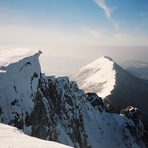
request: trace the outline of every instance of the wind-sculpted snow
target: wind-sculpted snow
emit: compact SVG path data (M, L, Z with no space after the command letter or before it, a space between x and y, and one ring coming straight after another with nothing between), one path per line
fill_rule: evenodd
M7 70L7 69L6 67L18 62L23 59L27 58L34 55L34 54L38 54L42 52L34 49L33 50L29 49L7 49L9 50L4 50L0 52L1 59L0 60L0 70Z
M93 62L82 68L77 72L69 77L72 78L70 79L77 81L80 88L85 90L85 92L93 92L97 93L100 97L104 98L109 95L111 94L111 92L114 88L115 83L116 79L115 78L116 72L114 69L114 63L111 58L105 56L98 59Z
M69 81L69 77L60 77L56 78L53 76L48 77L41 73L38 58L40 52L33 52L35 53L27 56L23 56L18 60L12 64L5 66L5 72L0 73L1 78L0 81L0 121L7 124L12 125L20 129L25 133L32 136L43 139L59 142L73 147L80 148L85 148L112 147L116 148L121 147L135 147L145 147L142 140L143 134L143 126L140 121L140 125L134 122L133 116L129 119L123 116L127 114L120 115L111 113L111 109L109 104L105 104L101 98L94 93L86 93L82 90L78 88L77 83L73 81ZM134 118L138 118L139 116L134 116ZM112 75L114 77L114 70ZM112 70L111 66L108 67ZM137 119L138 121L142 119ZM102 64L105 62L104 60Z

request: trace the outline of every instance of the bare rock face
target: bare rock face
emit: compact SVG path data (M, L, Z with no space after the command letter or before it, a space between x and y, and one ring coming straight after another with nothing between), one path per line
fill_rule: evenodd
M120 113L122 114L134 123L130 124L129 124L125 127L129 129L131 134L135 139L138 144L140 140L141 142L141 139L144 135L144 131L143 120L141 115L139 109L135 108L131 106L129 106L125 109L123 111L122 109Z
M91 142L92 134L90 137L89 133L93 127L97 131L101 138L97 137L97 140L101 141L102 136L108 134L109 131L106 131L107 128L114 130L116 130L112 133L119 131L121 137L113 140L115 140L117 145L115 147L120 145L120 142L125 144L125 146L130 147L134 147L133 143L140 146L145 146L142 142L142 138L144 134L144 127L142 123L142 119L140 113L138 109L132 107L128 107L127 109L121 111L122 116L117 115L110 113L111 109L103 102L102 98L98 97L95 93L89 93L85 94L83 90L80 90L75 82L71 82L68 77L61 77L57 78L53 77L46 77L43 75L41 75L39 81L38 90L36 95L36 99L34 101L35 106L29 118L26 116L26 122L28 118L31 122L27 125L32 127L31 130L31 135L40 138L59 142L76 147L80 148L89 147L96 147L100 144L95 144ZM95 126L88 125L92 123Z
M49 77L47 78L42 78L40 79L38 91L37 96L35 103L35 107L31 115L32 121L33 122L29 125L32 125L32 136L36 136L40 138L56 141L65 143L66 144L70 144L76 147L89 147L89 145L86 138L87 136L85 132L83 120L81 110L79 103L79 101L83 100L83 91L79 90L75 82L69 82L69 81L68 77L58 78ZM60 138L64 138L64 135L68 136L66 137L67 141L65 140L62 141Z
M105 111L106 112L110 112L111 113L112 112L111 107L109 104L104 103L101 97L100 97L95 93L86 93L86 99L90 102L92 106L96 108L101 112Z
M55 78L54 76L48 77L41 73L38 57L40 53L35 53L21 59L19 55L19 60L12 64L2 67L3 70L0 73L0 121L3 123L18 127L19 129L23 130L26 134L43 139L50 140L58 142L72 146L78 148L85 148L112 147L116 148L121 147L145 147L145 146L142 140L143 132L143 127L140 114L137 109L131 109L126 111L122 111L122 115L116 114L111 113L110 105L103 102L103 100L94 93L88 93L86 94L83 90L79 89L76 82L70 81L68 77L61 77Z

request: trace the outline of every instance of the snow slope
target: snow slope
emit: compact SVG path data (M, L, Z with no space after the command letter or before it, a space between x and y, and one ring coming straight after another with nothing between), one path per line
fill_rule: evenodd
M23 132L14 127L13 127L0 123L0 148L27 148L25 147L30 148L70 148L70 147L65 145L50 141L47 141L32 137L29 136L24 134Z
M121 147L144 147L144 144L142 140L143 134L143 127L139 112L135 109L128 110L127 113L121 115L110 113L109 105L105 104L100 97L93 93L86 93L78 88L76 82L70 81L68 77L62 77L56 78L53 76L47 77L41 73L40 65L38 59L41 52L29 50L18 53L18 49L8 51L10 53L0 54L0 59L4 59L3 63L10 63L1 65L0 80L0 122L14 126L22 130L26 134L39 138L62 143L73 147L82 148L86 147L90 148L107 147L112 147L116 148ZM115 83L106 83L108 79L114 78L113 60L106 58L101 60L102 62L100 66L103 70L101 83L104 83L104 87L111 88L105 92L109 94ZM111 62L107 69L101 67L102 64L106 65L107 61ZM3 58L5 54L12 58ZM104 73L107 73L108 78L104 78ZM11 56L11 52L14 53L14 56ZM17 56L15 60L13 58L15 58L15 52ZM112 74L112 78L108 73ZM93 64L95 69L96 64Z
M17 48L19 49L10 49L1 51L0 54L2 58L0 60L0 69L2 70L9 65L17 62L23 59L34 55L34 54L39 52L40 53L42 52L36 49L25 49L21 48L23 49Z
M141 112L143 119L144 124L146 129L148 129L148 92L148 84L147 84L143 82L139 79L130 74L118 65L115 62L114 67L115 70L116 68L116 84L113 91L112 91L111 95L110 95L104 100L111 104L119 111L127 106L131 105L138 108Z
M70 76L71 79L77 81L80 88L85 90L85 92L90 91L90 92L94 92L96 93L104 99L104 101L112 105L115 111L120 112L120 110L125 108L130 105L134 106L140 109L141 112L144 119L144 123L146 128L148 128L148 113L147 115L148 109L148 84L144 83L137 78L133 76L123 69L110 58L104 56L86 66L82 68L77 72L74 75Z
M71 80L77 81L78 84L80 88L85 90L85 92L93 92L97 93L100 97L104 98L109 95L114 88L115 83L116 79L115 78L116 72L114 69L114 63L111 58L105 56L98 59L84 67L79 70L79 71L72 75L70 77Z

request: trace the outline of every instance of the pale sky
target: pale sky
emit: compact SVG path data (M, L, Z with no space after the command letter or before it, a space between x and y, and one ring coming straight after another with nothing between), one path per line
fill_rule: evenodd
M130 59L138 59L147 61L148 57L148 0L0 0L0 50L12 48L37 48L43 51L43 55L41 57L42 70L48 74L67 74L104 55L110 56L117 62L121 62Z

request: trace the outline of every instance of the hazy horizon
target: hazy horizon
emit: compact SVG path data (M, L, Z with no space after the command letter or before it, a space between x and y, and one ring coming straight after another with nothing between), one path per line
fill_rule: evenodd
M134 0L136 1L122 0L115 1L113 0L80 0L43 0L45 1L37 0L33 1L29 0L22 1L14 0L0 0L0 50L12 48L33 48L40 49L44 52L40 59L43 71L49 74L67 74L80 68L98 58L105 55L112 57L116 63L120 63L130 59L136 59L144 61L147 61L148 57L148 26L148 0Z
M115 62L120 65L125 62L129 60L133 60L133 59L142 61L147 62L148 62L148 46L146 47L131 47L133 46L127 47L119 47L111 46L109 47L83 47L75 48L75 50L70 50L64 49L61 51L57 49L58 50L54 50L55 52L55 54L50 54L50 51L45 50L41 50L43 51L43 53L40 57L40 60L43 73L44 71L48 76L49 74L54 75L67 75L77 71L78 70L84 66L97 59L103 56L107 56L111 57L114 61ZM64 54L63 50L64 51L67 52Z

